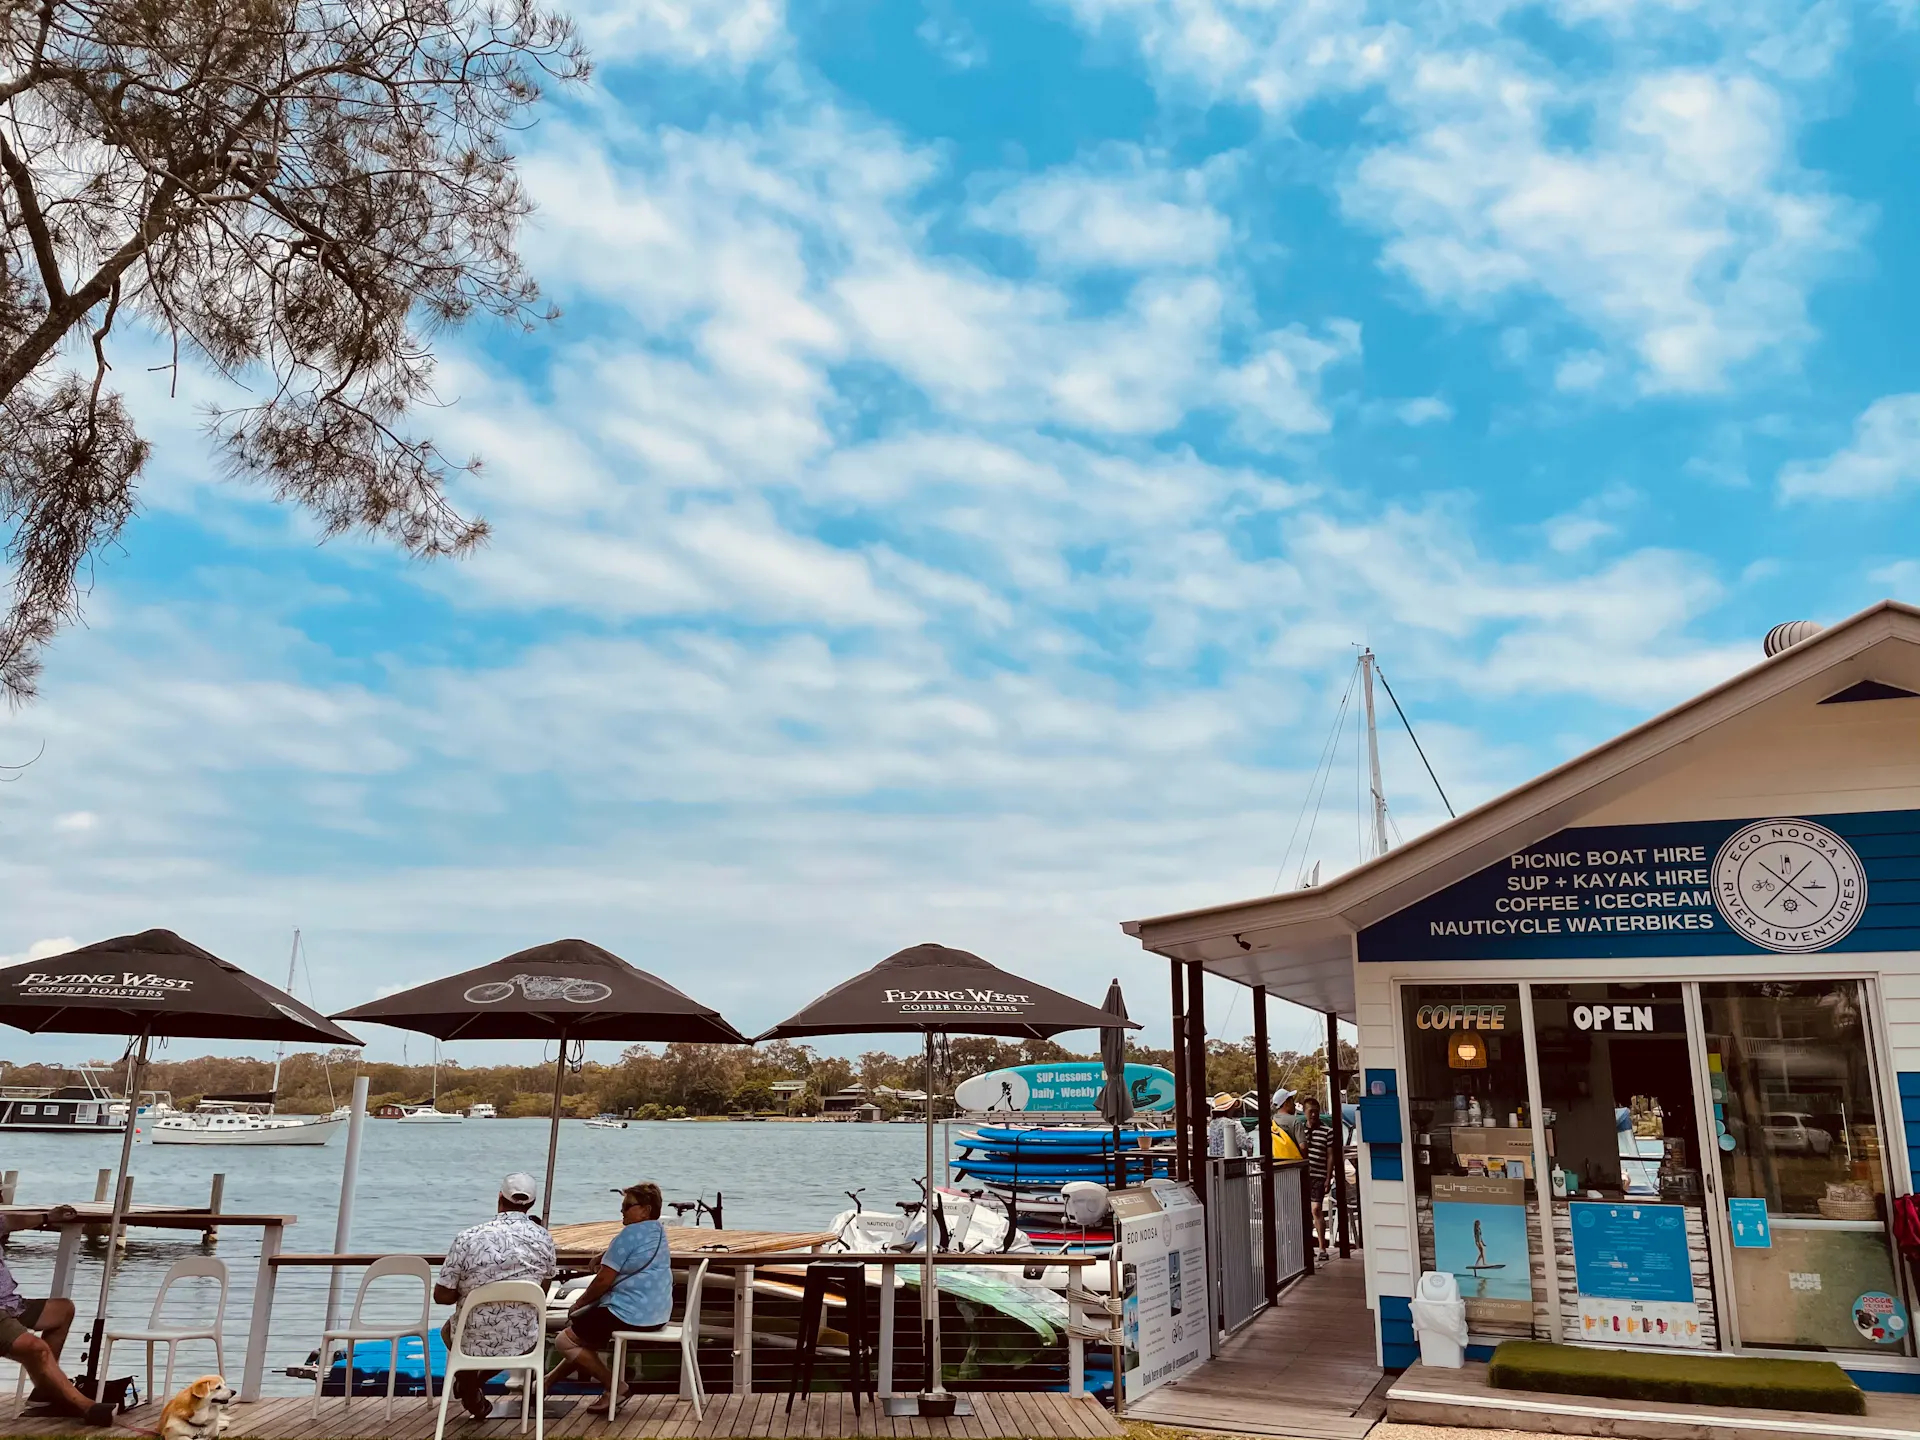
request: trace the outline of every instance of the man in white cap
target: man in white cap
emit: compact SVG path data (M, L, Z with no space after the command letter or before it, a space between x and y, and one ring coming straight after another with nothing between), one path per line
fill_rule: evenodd
M557 1272L556 1252L550 1233L530 1212L536 1200L535 1182L524 1172L514 1172L501 1180L495 1218L461 1231L450 1246L434 1287L434 1300L440 1304L457 1305L475 1288L498 1281L525 1280L544 1285ZM544 1318L525 1306L488 1304L477 1308L467 1323L461 1346L467 1355L524 1355L544 1336ZM482 1392L483 1374L466 1370L455 1377L455 1395L475 1419L487 1419L491 1405ZM451 1348L456 1314L443 1324L442 1335Z

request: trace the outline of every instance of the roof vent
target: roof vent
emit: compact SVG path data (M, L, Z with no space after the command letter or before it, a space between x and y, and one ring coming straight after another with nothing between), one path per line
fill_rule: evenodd
M1798 620L1776 625L1767 632L1764 641L1764 651L1767 656L1772 657L1811 638L1823 629L1817 622Z

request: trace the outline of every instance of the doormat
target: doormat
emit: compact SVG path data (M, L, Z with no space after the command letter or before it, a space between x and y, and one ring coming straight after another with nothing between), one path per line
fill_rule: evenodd
M1582 1348L1537 1341L1508 1341L1497 1346L1489 1367L1488 1382L1496 1388L1699 1405L1813 1412L1859 1416L1866 1414L1865 1395L1838 1365L1832 1362L1631 1352Z

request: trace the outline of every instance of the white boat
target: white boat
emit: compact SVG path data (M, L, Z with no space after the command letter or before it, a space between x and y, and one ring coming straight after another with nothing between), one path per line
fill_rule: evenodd
M496 1107L490 1103L478 1102L469 1107L466 1118L477 1119L494 1119L498 1118Z
M466 1117L458 1111L445 1112L438 1109L437 1095L438 1055L438 1041L436 1037L434 1045L432 1093L428 1104L420 1106L402 1107L400 1118L401 1123L462 1123Z
M402 1107L401 1123L427 1124L438 1123L462 1123L466 1117L457 1112L440 1110L431 1104L422 1106Z
M592 1128L622 1130L627 1128L628 1122L617 1117L603 1114L586 1119L582 1122L585 1127Z
M323 1146L348 1123L349 1111L344 1106L325 1116L279 1116L265 1110L208 1101L197 1111L169 1113L142 1127L151 1144L179 1144L273 1146Z

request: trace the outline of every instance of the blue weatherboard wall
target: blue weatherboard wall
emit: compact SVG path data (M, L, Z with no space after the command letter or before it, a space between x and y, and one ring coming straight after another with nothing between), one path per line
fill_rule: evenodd
M1381 1336L1381 1353L1383 1369L1398 1370L1408 1368L1419 1359L1419 1350L1411 1320L1410 1297L1383 1295L1378 1297L1378 1318Z
M1569 829L1518 853L1523 857L1573 856L1572 863L1531 867L1503 860L1360 932L1359 957L1362 962L1543 958L1647 957L1770 953L1730 927L1714 905L1711 876L1713 856L1730 836L1765 816L1751 819ZM1801 817L1839 834L1859 856L1866 876L1866 911L1853 930L1825 949L1844 952L1920 949L1920 810ZM1520 892L1575 896L1580 908L1571 912L1519 915L1495 907ZM1704 859L1681 862L1656 860L1656 852L1696 848ZM1516 892L1508 882L1516 876L1546 880L1545 891ZM1641 852L1639 859L1587 862L1589 854ZM1640 923L1661 928L1604 928Z
M1920 1072L1900 1072L1897 1076L1900 1103L1910 1163L1920 1166ZM1912 1172L1913 1192L1920 1193L1920 1167Z

